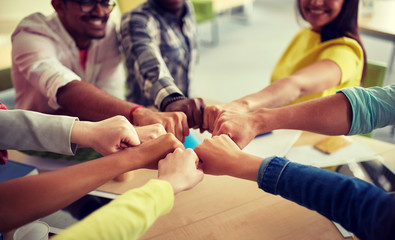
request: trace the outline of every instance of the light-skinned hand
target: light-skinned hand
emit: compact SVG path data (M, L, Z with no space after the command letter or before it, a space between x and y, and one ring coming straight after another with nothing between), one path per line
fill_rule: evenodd
M199 128L201 127L203 120L203 113L205 106L203 99L199 98L186 98L188 99L179 100L168 105L165 110L167 112L183 112L186 114L189 127L190 128L195 128L193 129Z
M139 137L141 143L145 143L146 142L154 139L162 135L166 134L166 130L165 129L161 124L157 123L158 124L154 124L143 126L135 127L135 129Z
M227 175L252 180L256 180L257 171L262 160L261 158L248 154L240 150L240 149L226 134L205 139L202 144L196 146L194 150L202 162L202 166L204 173L216 175Z
M184 191L193 188L197 184L202 181L204 175L202 170L198 168L199 159L195 153L192 149L185 149L177 148L174 152L169 154L163 159L159 161L158 168L158 177L159 179L168 181L172 186L175 194L181 191Z
M254 112L239 112L223 111L217 118L214 129L212 133L215 136L225 134L229 136L239 147L241 149L248 145L255 136L260 133L260 128L259 130L260 123Z
M122 151L129 155L129 158L133 161L136 166L134 169L143 168L154 169L158 169L158 161L166 157L170 153L175 152L173 151L177 148L185 149L183 145L171 132L166 134L162 135L157 138L139 145L135 147L126 149Z
M142 126L149 125L157 123L161 124L165 129L167 133L171 133L175 135L181 142L185 142L185 136L189 136L189 129L186 115L182 112L155 112L146 108L137 108L133 113L133 124L136 126Z
M247 110L243 104L236 102L228 102L230 103L223 104L219 104L205 107L203 117L203 122L202 126L200 130L202 132L206 130L210 132L211 133L213 133L215 127L215 123L217 119L222 113L230 111L233 112L247 112Z
M134 127L129 122L125 117L121 116L116 116L105 120L97 122L80 121L76 121L72 127L71 138L71 142L78 144L84 147L91 147L104 156L118 151L131 146L135 146L141 144L137 133Z

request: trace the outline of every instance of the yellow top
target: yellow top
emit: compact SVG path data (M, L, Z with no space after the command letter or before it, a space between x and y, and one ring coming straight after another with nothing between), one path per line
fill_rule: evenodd
M78 240L82 239L87 240L91 239L94 240L106 239L117 240L125 239L130 240L139 239L154 222L160 216L168 213L172 209L174 201L174 195L172 187L167 181L153 179L140 188L130 190L108 204L97 210L81 221L63 231L51 239L56 240Z
M293 39L284 53L278 62L272 73L271 82L273 82L291 75L299 70L320 60L327 59L334 61L340 67L342 74L341 83L337 86L315 94L307 95L297 99L289 104L292 104L330 95L335 94L337 90L346 87L360 86L364 62L363 51L358 42L351 38L345 37L338 38L323 42L321 42L321 35L309 29L302 29Z

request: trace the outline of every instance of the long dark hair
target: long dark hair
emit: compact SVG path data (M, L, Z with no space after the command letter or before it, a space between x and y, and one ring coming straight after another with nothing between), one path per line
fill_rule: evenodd
M358 12L359 0L344 0L342 8L338 16L334 20L322 27L320 34L321 36L321 42L323 42L342 37L348 37L353 39L357 41L361 47L363 51L364 64L363 68L361 84L365 75L366 70L367 62L366 52L362 43L360 39L358 28ZM304 19L303 13L300 4L300 0L297 0L297 6L300 16Z

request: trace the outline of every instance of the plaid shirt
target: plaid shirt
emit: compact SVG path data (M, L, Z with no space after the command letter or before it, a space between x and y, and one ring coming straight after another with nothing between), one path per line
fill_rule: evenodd
M130 101L145 105L154 105L159 109L163 99L172 94L179 94L188 97L188 90L191 79L191 73L197 57L197 49L196 26L194 17L192 4L188 1L186 1L184 14L181 20L181 30L180 27L180 22L174 14L167 12L152 0L149 0L130 12L124 14L122 18L120 31L121 35L121 44L126 57L126 64L128 71L128 79L127 81L130 92L126 98Z

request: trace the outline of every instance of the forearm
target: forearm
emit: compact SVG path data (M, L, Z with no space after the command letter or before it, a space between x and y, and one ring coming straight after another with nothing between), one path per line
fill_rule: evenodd
M235 156L234 159L237 159L243 162L242 163L241 165L239 161L233 163L235 163L231 170L227 170L228 174L229 175L235 177L253 181L256 181L256 178L259 167L262 161L262 158L257 156L252 155L241 151L238 152L239 156Z
M301 90L291 79L287 78L286 79L282 79L271 84L266 87L258 92L245 96L239 99L234 101L235 102L246 106L247 111L254 111L261 108L273 108L282 106L287 104L291 102L297 98L301 96Z
M310 166L293 163L281 158L276 157L271 159L267 166L263 166L259 169L258 182L259 187L265 191L273 194L277 194L285 198L308 208L314 210L328 218L339 223L362 239L374 239L387 238L394 234L393 225L395 217L395 197L388 194L375 186L361 180L318 168Z
M0 232L6 231L22 225L26 223L47 215L66 206L101 185L119 175L127 171L139 168L121 152L116 154L110 155L105 157L58 170L37 175L20 178L4 182L0 184L0 191L2 195L0 199Z
M130 102L125 101L112 96L92 85L81 81L73 81L58 90L57 97L58 104L68 113L74 116L76 116L84 120L98 121L103 120L116 115L122 115L129 119L129 113L132 107L136 105Z
M248 110L253 111L263 107L270 108L283 106L290 103L299 98L316 93L318 93L336 86L340 84L341 76L341 71L338 65L330 59L323 59L299 70L291 75L274 82L259 92L245 97L240 100L246 102L250 109Z
M122 239L139 239L145 232L155 221L160 216L166 214L171 210L174 202L174 195L171 185L165 181L159 180L150 180L147 184L142 187L128 191L107 205L96 211L80 222L67 229L53 239L111 239L115 240Z
M260 128L267 131L277 129L296 129L330 135L342 135L348 133L352 122L352 110L349 101L343 94L339 93L334 95L306 102L273 109L262 109L257 112L261 119L262 119Z
M75 152L76 146L70 143L70 134L72 126L76 119L75 117L57 116L49 115L36 112L21 110L8 110L6 111L0 111L0 119L3 126L0 130L1 139L0 140L0 149L32 150L43 151L49 151L71 155Z

